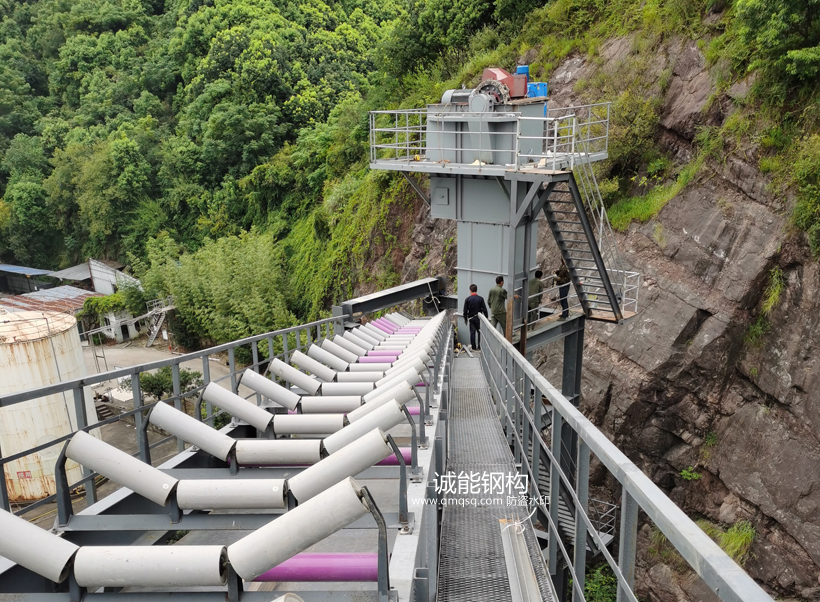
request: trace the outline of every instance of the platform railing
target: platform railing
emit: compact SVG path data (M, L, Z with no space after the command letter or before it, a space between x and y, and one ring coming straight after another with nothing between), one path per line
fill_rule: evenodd
M523 474L527 474L537 520L547 529L549 541L546 560L550 574L558 576L562 562L570 575L573 602L584 601L586 551L588 545L601 553L617 579L618 601L638 602L634 591L639 510L664 534L669 542L719 599L729 602L772 602L772 598L708 536L559 391L526 360L484 317L480 316L483 335L481 361L498 415ZM590 518L588 488L591 453L621 486L620 524L618 531L618 558L613 557ZM575 512L575 533L571 541L562 537L558 523L559 497ZM542 435L542 412L532 410L544 400L550 405L552 435L548 445ZM577 456L566 459L562 445L564 426L577 438ZM550 491L538 491L538 475L545 470L550 472Z
M394 165L398 169L412 170L413 165L459 165L490 169L542 168L557 171L573 169L576 163L597 161L607 157L609 130L609 103L594 104L546 110L543 116L527 117L518 112L437 111L434 104L424 109L408 109L371 111L369 117L370 165Z
M74 408L77 418L76 428L69 433L44 443L0 458L0 472L9 463L64 443L79 430L88 432L119 421L129 420L136 424L135 435L138 452L133 455L145 461L151 456L149 451L176 438L178 451L184 451L183 439L169 436L151 444L143 433L144 412L160 401L151 402L146 400L140 384L142 375L167 367L171 367L173 393L162 401L173 403L175 408L182 410L184 400L198 400L208 383L227 381L228 389L238 394L241 375L245 370L261 371L273 357L288 361L295 350L301 350L328 337L344 333L342 317L332 317L242 339L203 350L141 365L119 369L0 397L0 409L55 394L64 394ZM129 379L133 400L133 409L105 420L89 421L86 411L85 388L121 379ZM10 504L6 478L0 484L0 507L19 515L55 501L55 494L13 510ZM201 362L202 383L185 391L181 390L180 371L192 361ZM81 479L69 485L72 490L84 486L87 505L91 505L97 498L95 480L99 475L85 471ZM223 358L227 354L228 374L215 378L211 378L211 363L216 357ZM211 402L205 402L204 416L195 413L195 417L213 426L215 418L225 412L215 412ZM236 357L240 349L250 360L249 364L241 364ZM257 405L261 403L261 396L252 393L248 398L255 397Z

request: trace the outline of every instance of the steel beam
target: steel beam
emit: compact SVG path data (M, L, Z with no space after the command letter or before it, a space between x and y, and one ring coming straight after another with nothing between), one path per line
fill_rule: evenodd
M426 278L360 297L341 302L339 306L333 306L333 316L345 316L350 319L357 314L366 314L421 298L445 292L446 280L442 277L437 278Z

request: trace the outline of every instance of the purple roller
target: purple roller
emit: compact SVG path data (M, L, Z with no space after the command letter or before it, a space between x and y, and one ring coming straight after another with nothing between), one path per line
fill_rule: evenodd
M390 334L394 333L397 329L395 326L384 321L378 320L371 323L382 329L386 332Z
M399 464L398 460L394 454L392 454L381 461L377 463L377 465L384 466L394 466ZM404 459L406 465L410 465L412 460L411 452L412 454L411 448L400 448L400 451Z
M388 330L387 328L376 322L370 322L371 325L387 334L392 334L392 331Z
M396 350L374 350L366 351L367 356L396 356L397 354Z
M391 364L396 361L398 356L394 354L389 356L366 356L358 358L358 363L389 363Z
M399 329L400 327L389 320L386 320L388 319L382 317L378 319L378 322L382 324L386 327L394 331Z
M254 582L311 582L378 581L378 559L377 554L356 553L300 553L257 577Z

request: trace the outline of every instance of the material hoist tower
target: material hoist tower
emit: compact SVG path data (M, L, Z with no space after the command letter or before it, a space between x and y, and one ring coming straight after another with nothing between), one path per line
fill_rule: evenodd
M528 83L526 71L514 76L501 69L486 69L478 86L471 90L447 90L440 101L423 109L376 111L370 113L370 168L401 172L430 208L431 216L458 221L458 308L469 294L468 285L475 283L484 297L502 274L512 307L508 306L508 338L530 340L528 351L548 341L538 333L556 326L560 312L543 306L558 295L548 275L559 266L547 266L542 308L529 316L533 326L528 335L520 328L528 318L528 283L536 271L537 218L543 212L569 271L572 287L568 298L571 314L593 320L617 323L636 314L640 275L626 268L616 246L591 163L607 159L610 103L561 108L548 107L545 84ZM426 174L429 178L429 198L414 174ZM466 343L466 329L460 329L460 341Z

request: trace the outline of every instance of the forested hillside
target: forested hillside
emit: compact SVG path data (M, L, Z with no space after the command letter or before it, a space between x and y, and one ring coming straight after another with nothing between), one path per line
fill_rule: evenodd
M616 227L650 218L700 170L706 160L740 149L750 153L783 193L794 229L808 231L815 252L820 250L820 113L815 99L820 59L820 20L813 0L649 0L556 0L552 2L491 0L214 0L43 0L27 2L0 1L0 259L54 269L92 257L124 260L134 268L150 294L175 293L188 342L219 342L322 314L331 303L361 287L398 284L402 258L408 253L415 198L399 178L366 170L368 109L422 105L449 87L474 84L484 67L530 63L533 77L548 81L561 61L574 55L605 63L601 50L609 40L630 37L632 59L617 73L600 72L574 86L579 99L614 101L610 159L600 173ZM660 46L678 38L696 40L709 62L715 90L696 135L698 152L690 157L674 156L658 139L659 97L671 73L646 74ZM735 104L725 93L740 81L751 91Z

